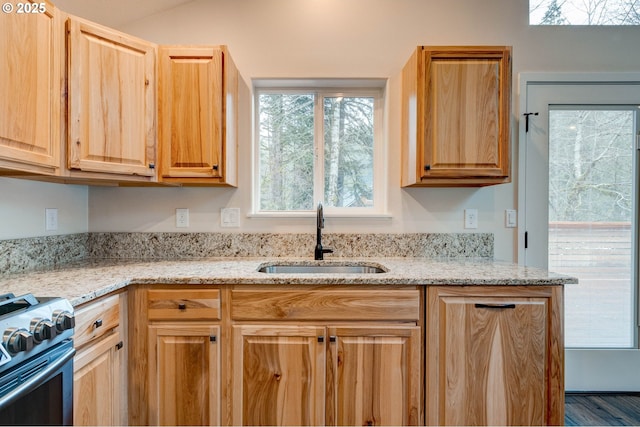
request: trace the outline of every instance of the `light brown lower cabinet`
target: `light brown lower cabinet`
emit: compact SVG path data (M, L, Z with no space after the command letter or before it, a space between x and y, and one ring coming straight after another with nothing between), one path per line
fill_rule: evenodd
M125 338L126 322L123 311L119 307L126 304L124 295L114 295L97 300L76 310L76 322L74 342L77 351L74 361L74 425L99 426L127 425L127 412L126 393L122 393L127 387Z
M419 371L420 350L420 329L416 326L383 325L373 326L304 326L282 325L235 325L233 329L234 392L233 425L414 425L418 423L419 377L411 374Z
M137 343L129 349L129 424L134 425L477 425L558 425L564 422L563 286L328 286L260 285L242 286L173 286L141 285L129 289L129 337Z
M426 342L426 425L562 425L564 421L564 382L563 373L564 357L563 336L562 287L471 286L467 287L450 286L446 287L429 287L427 293Z
M219 327L189 322L157 324L149 326L149 403L149 425L220 425L220 352L217 340L220 335Z
M137 343L130 351L129 382L130 425L221 425L221 367L223 344L221 329L221 289L210 287L160 286L140 287L131 289L129 309L130 323L129 335Z
M420 290L415 287L367 286L337 287L254 286L234 289L231 293L232 349L232 425L419 425L422 420L421 365Z
M120 334L116 333L109 336L87 350L79 352L75 358L74 387L74 425L96 426L101 425L111 426L116 425L122 425L120 418L119 391L125 386L119 382L120 357L121 353L117 348L121 340Z

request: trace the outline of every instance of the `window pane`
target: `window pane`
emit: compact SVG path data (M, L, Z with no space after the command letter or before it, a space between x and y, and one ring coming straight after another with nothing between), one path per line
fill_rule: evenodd
M259 140L260 210L313 210L314 115L314 94L260 94L259 99Z
M640 0L614 0L596 1L574 0L529 0L530 11L529 20L530 25L640 25Z
M632 111L600 110L575 109L552 109L549 113L549 270L579 277L579 286L565 286L565 330L567 347L600 348L627 348L633 346L634 337L633 326L633 238L632 234L633 204L633 150L634 124Z
M337 207L373 207L373 163L374 141L374 99L370 97L325 97L324 103L324 201L326 206Z

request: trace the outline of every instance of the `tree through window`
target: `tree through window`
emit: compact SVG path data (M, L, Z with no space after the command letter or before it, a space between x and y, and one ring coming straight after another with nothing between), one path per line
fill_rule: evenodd
M319 89L299 90L264 88L256 88L257 120L257 189L256 206L258 212L291 212L314 210L316 202L321 201L328 210L337 209L344 211L365 210L380 212L382 203L376 195L376 186L381 174L376 177L374 173L378 147L377 129L380 125L375 109L381 99L381 91L377 88L369 90L331 90Z
M529 0L529 18L530 25L612 25L616 26L623 25L640 25L640 0Z

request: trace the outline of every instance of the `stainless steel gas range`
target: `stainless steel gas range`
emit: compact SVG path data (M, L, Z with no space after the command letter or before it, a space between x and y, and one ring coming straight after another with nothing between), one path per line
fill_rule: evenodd
M0 335L2 342L0 349L0 425L71 425L73 421L73 357L75 353L72 339L75 323L73 306L64 298L35 297L31 294L16 296L12 294L0 295Z

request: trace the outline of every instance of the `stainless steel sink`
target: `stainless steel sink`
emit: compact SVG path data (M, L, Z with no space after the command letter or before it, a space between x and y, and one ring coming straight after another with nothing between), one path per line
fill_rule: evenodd
M277 273L296 274L373 274L387 272L384 268L372 265L347 265L325 264L317 264L313 265L303 264L277 264L263 266L258 269L259 272L277 274Z

